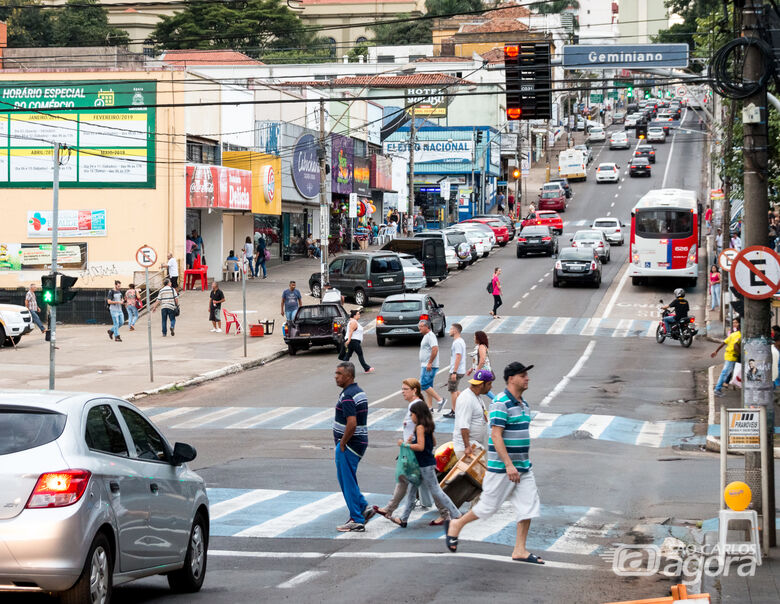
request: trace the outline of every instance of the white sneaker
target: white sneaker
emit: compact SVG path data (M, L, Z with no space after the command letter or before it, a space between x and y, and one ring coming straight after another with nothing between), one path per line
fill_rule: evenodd
M212 328L211 327L210 332L215 332L217 331L216 328Z
M219 328L218 327L215 331L219 333L223 331Z

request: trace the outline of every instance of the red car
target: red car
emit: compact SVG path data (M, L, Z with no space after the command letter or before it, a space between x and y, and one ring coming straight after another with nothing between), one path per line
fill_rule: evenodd
M566 208L566 204L565 191L558 189L544 189L539 197L538 206L539 210L555 210L561 212L565 212Z
M559 235L563 233L563 221L557 212L548 210L539 210L534 213L529 214L522 222L522 227L533 225L541 225L548 226L555 233Z
M460 222L473 223L478 223L486 225L492 229L498 245L502 247L506 246L510 239L509 230L506 224L498 218L489 218L474 218L465 220Z

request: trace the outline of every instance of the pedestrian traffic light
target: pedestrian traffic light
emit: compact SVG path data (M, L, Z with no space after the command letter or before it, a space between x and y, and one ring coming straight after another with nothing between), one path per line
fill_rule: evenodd
M41 278L42 293L41 298L43 303L50 306L56 306L70 302L78 292L70 291L77 281L77 278L55 273L56 274L43 275Z
M548 43L523 43L504 46L506 105L507 120L551 119L552 115L551 91L552 83L550 47Z
M50 305L54 305L56 285L56 276L52 274L48 275L43 275L41 278L41 284L42 292L41 297L44 304Z
M60 281L57 299L57 304L64 304L69 302L76 296L77 292L75 291L71 291L71 289L75 284L77 282L78 278L65 275L59 275Z
M650 91L648 90L649 91L645 91L644 96L645 99L650 99L651 97Z

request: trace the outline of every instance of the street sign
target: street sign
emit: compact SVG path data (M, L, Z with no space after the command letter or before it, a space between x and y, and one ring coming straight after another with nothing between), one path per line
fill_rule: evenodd
M451 184L449 180L445 179L439 183L440 185L440 195L443 200L449 200L450 196Z
M687 44L648 44L644 45L567 45L563 47L563 67L567 69L611 69L619 67L626 67L632 69L666 67L688 67L688 60L689 48Z
M357 218L357 209L358 197L357 193L350 193L349 195L348 218Z
M780 256L769 248L761 246L750 246L737 254L732 263L730 275L736 289L747 298L758 300L770 298L780 289Z
M137 250L136 255L136 260L139 265L143 267L148 268L154 265L157 261L157 255L156 251L152 247L144 245Z
M591 92L590 95L590 102L593 103L599 103L603 102L604 98L603 94L601 93L595 93Z
M530 174L530 163L528 159L521 159L521 177L524 178L528 178Z
M737 256L738 252L736 249L730 248L726 248L719 254L718 259L718 264L723 271L730 272L734 258Z

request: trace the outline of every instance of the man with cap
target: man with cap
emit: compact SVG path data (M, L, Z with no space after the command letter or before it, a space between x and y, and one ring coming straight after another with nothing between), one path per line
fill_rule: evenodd
M456 455L459 459L466 455L471 455L475 444L481 446L485 441L485 432L487 412L481 396L488 393L491 389L494 376L491 371L483 369L477 371L469 382L470 386L458 396L459 403L456 408L453 437L454 450Z
M490 407L489 421L491 429L489 441L487 471L483 480L481 498L474 508L460 518L445 522L446 547L453 552L457 551L459 533L465 525L475 520L488 517L497 511L504 501L509 500L516 511L517 531L512 557L515 561L544 565L544 560L526 549L526 542L531 519L540 516L540 503L537 489L529 458L530 438L530 409L523 396L529 385L528 371L534 366L526 366L519 362L512 362L504 369L504 378L507 386L504 392L496 397Z

